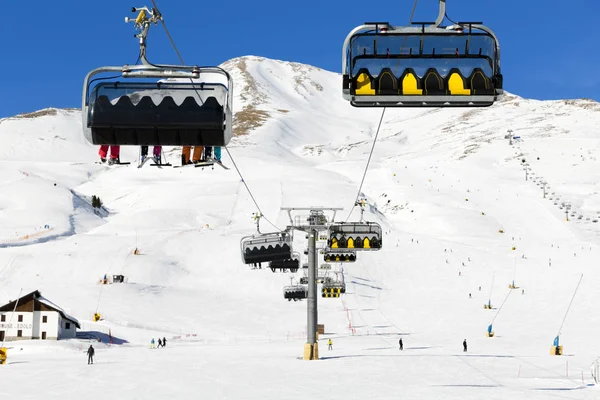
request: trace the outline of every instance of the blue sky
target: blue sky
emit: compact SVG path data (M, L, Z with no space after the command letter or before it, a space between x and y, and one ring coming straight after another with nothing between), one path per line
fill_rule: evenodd
M47 107L80 107L83 78L89 70L105 65L119 65L136 62L138 48L132 24L124 24L124 16L132 16L130 6L151 6L151 0L128 1L106 0L98 2L75 0L61 0L53 2L31 1L3 1L3 19L0 25L1 73L3 80L0 90L0 118ZM205 2L186 0L157 0L166 23L187 64L216 65L236 56L255 55L310 64L335 72L341 72L341 47L346 34L354 27L366 21L388 21L394 25L406 25L413 4L412 0L370 2L313 0L293 1L280 0L228 1ZM600 33L595 26L595 19L600 13L600 0L448 0L448 15L455 20L482 21L498 34L502 51L502 66L506 90L529 98L548 99L589 97L600 101L600 52L597 47ZM170 45L162 28L152 28L149 38L149 60L161 63L179 63ZM437 0L420 0L414 19L420 21L433 21L437 14Z

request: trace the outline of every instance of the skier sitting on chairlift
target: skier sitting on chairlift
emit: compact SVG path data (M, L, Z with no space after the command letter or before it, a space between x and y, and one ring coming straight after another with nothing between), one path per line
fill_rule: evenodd
M161 164L161 156L162 146L153 146L153 158L155 163L157 164ZM148 146L141 146L141 158L140 162L144 162L148 154Z
M120 145L110 145L110 157L108 161L108 165L120 164ZM105 164L108 153L109 147L108 145L102 145L99 150L100 161Z

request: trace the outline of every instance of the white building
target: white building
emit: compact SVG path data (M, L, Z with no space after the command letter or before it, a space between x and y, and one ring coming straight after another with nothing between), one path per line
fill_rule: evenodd
M38 339L47 340L54 340L76 338L76 329L80 327L79 321L65 313L63 309L59 307L42 296L37 290L18 299L0 307L0 342L6 341Z

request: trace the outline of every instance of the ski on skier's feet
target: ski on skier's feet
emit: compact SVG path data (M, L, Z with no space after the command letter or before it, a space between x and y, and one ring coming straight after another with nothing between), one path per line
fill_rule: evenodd
M98 161L94 163L97 164L109 166L127 165L132 164L129 162L122 162L109 164L108 162L100 162Z
M137 168L142 168L145 164L147 162L150 160L150 157L145 157L144 160L139 163Z
M202 162L194 164L194 167L199 167L203 168L209 166L211 166L212 169L214 169L214 163L212 162Z
M175 166L172 168L191 167L202 167L211 166L214 164L211 162L199 162L195 163L190 163L183 165Z
M158 163L149 164L152 166L156 166L160 168L164 166L172 166L172 164L168 163L163 163L165 164L160 163L156 164Z
M229 170L230 168L226 166L220 161L216 161L215 164L220 166L221 167L226 170Z
M225 166L222 162L222 161L214 159L215 158L208 158L210 159L208 160L216 165L218 165L224 169L229 170L229 167Z

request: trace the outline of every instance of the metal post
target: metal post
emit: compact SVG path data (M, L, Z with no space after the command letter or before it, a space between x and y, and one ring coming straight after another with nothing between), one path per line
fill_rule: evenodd
M318 318L317 301L317 285L316 281L317 275L317 259L316 240L318 235L318 231L314 229L310 229L308 236L308 293L307 316L307 344L313 346L316 341L317 323ZM314 352L311 358L314 359Z
M330 221L335 221L336 212L344 209L342 208L329 208L321 207L299 208L282 207L281 210L287 211L291 224L288 228L302 231L307 234L308 244L308 281L307 316L307 341L304 346L304 360L318 360L317 326L318 322L317 295L317 283L318 253L316 243L318 239L319 231L328 229L329 222L323 211L333 211L333 215ZM292 215L292 211L309 211L310 215L306 221L309 225L295 224Z
M544 182L543 185L543 198L546 198L546 184L548 184Z

